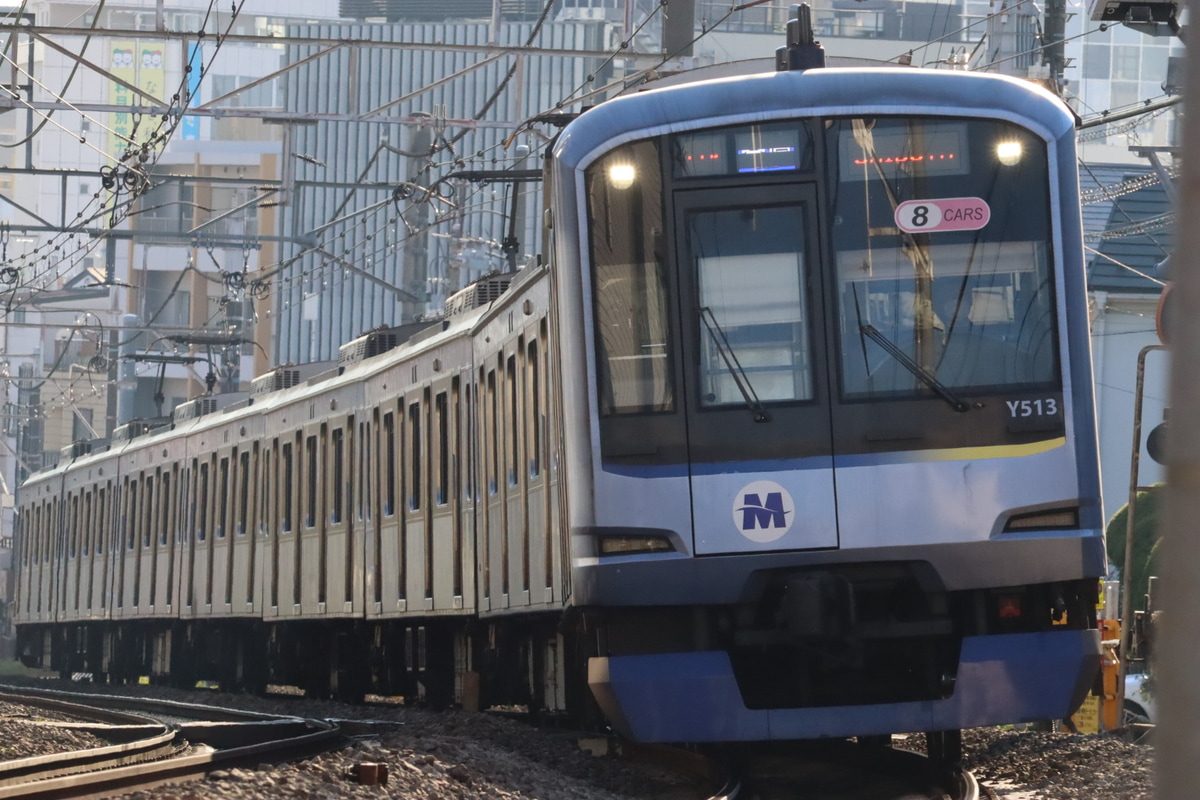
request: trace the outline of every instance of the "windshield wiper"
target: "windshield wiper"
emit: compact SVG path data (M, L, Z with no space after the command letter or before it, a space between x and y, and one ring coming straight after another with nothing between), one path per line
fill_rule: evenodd
M737 387L742 395L748 408L752 411L755 422L768 422L771 418L756 393L727 338L710 307L700 307L700 316Z
M935 376L915 361L871 324L860 324L860 331L873 341L917 378L950 404L953 409L959 412L965 412L970 409L970 405L937 380Z

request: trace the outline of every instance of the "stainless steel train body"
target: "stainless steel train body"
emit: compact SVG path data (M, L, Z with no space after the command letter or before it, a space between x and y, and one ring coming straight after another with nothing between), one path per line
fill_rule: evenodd
M263 394L36 474L22 487L17 615L25 658L65 672L128 680L142 677L263 689L268 684L297 685L316 695L397 695L439 703L520 702L559 710L564 706L560 635L557 630L569 581L560 517L558 460L550 372L549 284L545 268L530 268L516 276L487 281L502 298L433 323L405 341L397 331L375 332L347 349L344 363L292 388ZM529 686L535 679L549 693L531 703ZM491 684L473 678L482 671L498 678Z
M929 731L1066 716L1083 696L1100 657L1093 605L1104 566L1072 117L1059 102L1032 86L996 77L900 70L815 70L708 81L634 94L588 110L561 133L547 162L547 266L526 267L498 297L451 315L392 347L368 336L339 369L35 474L21 489L16 607L25 658L63 672L247 686L300 685L312 694L393 695L474 706L511 705L588 715L590 692L616 729L640 741L720 742Z

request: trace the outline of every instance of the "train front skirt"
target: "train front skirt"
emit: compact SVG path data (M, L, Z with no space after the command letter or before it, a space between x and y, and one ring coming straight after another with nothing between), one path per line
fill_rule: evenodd
M950 697L941 700L799 708L750 709L743 703L728 653L713 651L591 658L589 662L589 684L603 711L623 735L640 742L701 742L786 740L948 730L1003 724L1067 718L1083 700L1099 664L1101 650L1098 630L1081 630L964 637L957 677Z

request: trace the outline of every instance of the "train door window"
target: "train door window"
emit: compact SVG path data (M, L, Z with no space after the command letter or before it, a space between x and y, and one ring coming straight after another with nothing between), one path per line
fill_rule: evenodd
M408 426L409 448L408 459L406 463L406 476L409 482L407 496L407 502L409 510L419 510L421 506L422 482L422 475L426 466L423 462L421 455L422 431L421 407L419 402L408 405Z
M274 523L274 511L277 501L278 483L277 476L274 471L275 463L274 455L277 444L277 440L259 450L257 443L255 447L259 455L257 466L258 481L257 485L255 522L253 526L256 533L271 537Z
M297 520L296 534L293 541L293 561L292 589L293 605L299 606L302 602L303 549L302 530L301 522ZM301 496L304 482L303 477L298 474L302 464L298 464L295 484L296 498L294 504L297 514L301 512L303 501ZM302 461L304 457L302 451L304 444L304 437L302 432L296 431L293 450L298 461ZM315 453L315 442L310 452Z
M244 451L239 454L237 482L238 486L238 496L236 510L236 518L234 529L236 535L244 535L246 532L247 514L249 506L250 462L250 451Z
M596 339L599 405L601 416L670 411L675 407L674 367L675 350L669 322L668 279L663 253L663 230L660 159L656 141L646 140L622 146L588 168L586 175Z
M280 523L280 533L288 533L292 530L293 508L294 473L294 456L293 447L290 442L285 442L282 446L282 495L280 499L281 518Z
M248 518L243 513L243 525L239 533L251 532L251 538L247 556L247 569L245 575L245 602L252 605L255 600L254 591L257 572L257 548L253 537L257 525L263 518L260 513L260 498L265 492L264 482L260 480L255 482L255 492L254 499L247 504L247 511L252 515ZM262 455L259 443L255 442L252 447L253 458L249 458L250 454L246 454L248 458L245 471L247 484L253 471L258 469Z
M199 465L199 489L197 496L198 520L197 518L196 541L205 541L207 532L208 512L209 474L209 463L205 461Z
M530 479L535 479L540 475L542 438L541 419L542 408L541 395L541 366L539 360L539 349L537 340L533 340L528 343L527 354L527 367L528 371L526 411L527 411L526 426L528 457L528 472Z
M518 378L517 359L515 355L509 355L506 364L505 380L507 385L507 400L506 431L505 440L507 461L506 462L507 482L510 487L519 484L520 462L520 440L519 397L520 387Z
M495 495L498 489L499 459L500 440L497 428L498 418L496 376L495 370L488 370L486 386L487 400L485 432L487 453L487 489L489 495Z
M93 539L98 525L98 521L93 515L93 504L94 492L90 490L84 495L84 511L85 529L82 538L82 556L87 557L91 551L93 546Z
M48 503L43 503L36 508L32 551L33 549L33 563L37 565L43 562L48 535L47 531Z
M227 472L227 459L221 459L214 453L210 460L211 491L206 501L212 504L208 510L214 537L207 550L204 566L206 571L203 579L204 597L204 604L210 607L213 602L214 588L214 566L216 550L216 540L225 534L223 528L225 523L224 516L226 501L226 483L220 479L223 472ZM221 469L221 461L225 461L225 470Z
M326 526L323 522L318 537L318 553L316 570L318 577L318 603L327 603L328 551L328 537ZM320 498L319 502L314 514L314 519L323 520L328 506L332 505L327 495L315 493L332 490L335 495L338 491L338 486L329 487L331 481L319 479L326 474L322 472L314 489L314 494ZM330 451L329 442L329 431L326 424L322 424L319 429L317 465L324 465ZM318 472L314 468L314 475Z
M155 507L154 502L156 494L152 475L147 474L145 478L144 493L144 500L142 506L143 513L142 526L142 548L150 548L152 541L152 531Z
M463 471L463 480L464 498L469 501L474 498L476 461L475 452L476 440L475 433L476 427L474 414L476 406L476 383L472 380L465 389L464 396L465 411L462 418L463 432L463 438L465 445Z
M395 513L396 505L396 436L394 411L384 414L382 430L384 449L384 470L385 484L383 488L383 512L385 517L390 517Z
M425 525L424 560L425 574L424 579L425 595L427 599L433 596L433 528L432 520L427 520ZM421 441L421 447L425 455L419 464L418 474L425 475L426 479L420 484L424 487L429 487L434 479L434 475L429 459L433 443L426 438ZM431 390L427 387L423 393L423 401L421 407L427 416L432 408L431 397ZM432 436L433 426L431 420L425 419L425 437ZM423 503L418 499L418 508Z
M70 558L73 559L77 556L78 548L78 533L80 525L79 514L79 509L80 503L78 495L72 495L70 499L69 526L69 538L68 553Z
M128 550L134 550L136 543L136 515L138 491L137 481L126 480L126 494L125 511L123 516L126 533L126 546Z
M166 531L168 551L166 591L166 603L169 607L174 604L174 595L176 576L175 546L179 539L179 530L181 526L181 516L184 500L180 490L183 483L179 478L179 465L172 465L170 476L165 476L164 489L164 496L171 496L169 523L163 525ZM169 492L170 486L175 486L176 490L173 494Z
M333 477L330 492L331 501L330 524L339 524L343 517L344 483L344 460L345 456L344 439L344 429L336 428L331 432Z
M459 471L462 467L462 445L464 438L462 433L464 422L462 414L462 391L460 378L456 376L451 381L451 408L449 413L452 421L452 442L449 446L448 458L452 459L447 488L447 495L452 498L451 505L455 507L454 511L451 561L453 573L453 595L461 598L463 580L462 547L463 527L461 516L458 512L457 487L461 479Z
M306 469L305 478L305 507L306 511L304 524L306 528L314 528L317 519L318 491L318 443L316 435L305 437L305 448Z
M25 566L38 563L38 547L40 540L40 508L36 507L31 509L27 509L22 516L25 534L22 541L22 561Z
M229 507L230 471L230 458L222 457L219 462L217 489L217 504L214 510L214 526L216 538L220 539L225 537L231 511Z
M373 599L375 603L383 603L383 561L382 557L383 549L382 510L369 510L368 511L374 521L371 529L373 536ZM389 470L379 468L371 461L370 456L374 454L369 449L367 463L369 472L372 477L371 481L378 481L381 473L386 476ZM372 419L374 423L371 427L375 431L384 431L379 410L375 408ZM375 482L375 490L372 496L375 501L381 499L385 491ZM380 447L376 445L373 449L375 455L379 452ZM367 442L372 441L368 437Z
M372 454L371 440L372 432L372 427L369 421L364 421L359 424L360 460L357 478L358 485L357 520L362 521L371 517L370 506L372 499L370 475L374 472L370 469Z
M273 491L269 499L270 508L267 531L271 538L270 586L269 605L273 608L279 608L279 576L280 540L285 528L283 509L286 503L283 473L284 458L280 456L272 459L271 464L275 469L269 473ZM277 438L272 441L271 453L278 454L288 445L281 445ZM274 527L277 522L279 525L278 532Z
M351 516L354 503L354 494L356 466L354 458L356 452L355 429L355 420L354 416L349 416L346 421L345 431L348 440L345 444L345 462L348 473L343 486L336 490L339 494L344 496L344 504L347 510L347 517ZM343 570L344 584L343 598L345 602L353 602L353 581L355 570L354 556L355 550L355 537L348 531L344 538L344 566Z
M36 543L35 550L35 564L42 564L49 561L50 545L50 502L46 501L38 508L38 531L35 538Z
M48 545L51 549L47 553L47 561L51 560L52 555L56 561L60 558L65 544L61 539L61 531L62 517L64 510L59 499L57 497L52 501L50 521L51 523L50 536L48 536Z
M698 331L693 332L700 340L699 398L703 407L746 404L748 390L762 403L811 399L813 395L807 292L809 266L805 262L802 238L805 227L797 218L803 207L785 205L754 208L695 210L687 216L688 247L695 260L698 295Z
M448 495L449 466L450 456L450 422L448 412L448 400L446 392L440 392L435 397L434 408L437 442L435 455L436 463L436 484L434 488L436 505L442 506L447 503Z
M108 518L107 491L105 487L101 487L98 492L97 507L98 533L94 549L97 555L106 552L106 546L109 524Z
M160 495L161 515L158 536L159 545L167 545L170 540L170 531L172 518L171 509L173 498L170 492L172 483L170 474L164 472L161 476L159 497Z

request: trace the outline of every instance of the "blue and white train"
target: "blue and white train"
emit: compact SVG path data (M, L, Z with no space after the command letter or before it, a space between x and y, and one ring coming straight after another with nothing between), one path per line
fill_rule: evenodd
M215 680L226 686L300 685L312 694L396 695L475 707L515 703L585 716L593 701L616 730L640 742L730 742L926 732L951 757L961 728L1068 717L1090 687L1101 655L1094 608L1105 567L1072 113L1047 91L1018 80L968 73L866 68L782 71L673 85L623 96L584 112L560 133L547 160L546 263L521 270L497 297L475 286L439 321L414 336L380 331L355 344L335 370L141 435L35 475L20 491L17 610L22 654L30 663L117 680Z

